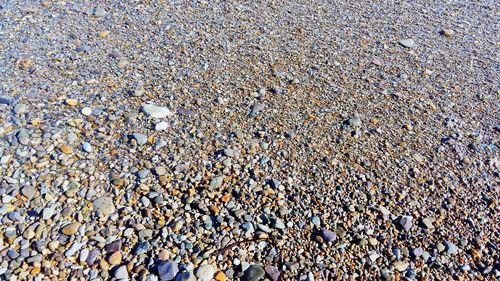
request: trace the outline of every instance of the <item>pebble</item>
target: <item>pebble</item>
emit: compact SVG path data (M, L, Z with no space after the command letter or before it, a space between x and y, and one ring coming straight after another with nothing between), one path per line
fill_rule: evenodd
M156 118L157 119L169 117L174 115L175 114L168 109L170 108L155 105L151 104L143 104L142 107L142 111L152 118Z
M279 267L268 265L267 264L264 268L264 269L267 274L271 279L273 281L277 281L279 278L281 273L280 272L278 268Z
M349 125L354 127L358 127L362 125L362 122L360 117L356 116L352 117L348 120Z
M402 261L397 261L393 263L394 268L398 271L401 272L405 271L408 267L409 266L408 262Z
M415 41L412 39L402 39L398 41L399 44L407 48L413 48L415 45Z
M84 152L91 153L92 151L92 145L90 143L86 142L82 142L82 149Z
M412 217L410 216L402 216L399 221L399 223L402 228L407 231L411 229L412 225Z
M155 125L155 130L158 131L163 131L167 129L168 127L168 123L164 121L160 122Z
M112 197L108 196L103 196L98 198L93 201L93 210L103 216L106 217L110 215L116 211L116 210Z
M126 266L124 264L116 269L114 273L114 277L118 280L125 280L129 279L129 274Z
M61 231L62 231L63 234L68 235L72 235L76 233L80 227L82 225L78 222L73 222L75 223L71 223L63 227Z
M458 253L458 247L453 243L449 241L446 241L445 244L446 249L446 253L449 255L454 255Z
M247 281L255 281L262 280L263 276L264 278L265 272L261 265L251 265L244 273L243 277L242 275L242 280Z
M81 111L81 113L85 116L90 116L92 113L92 109L88 107L84 107Z
M147 143L148 139L147 135L138 133L133 133L132 135L135 140L136 140L138 145L143 145Z
M173 280L179 271L177 263L170 261L163 261L162 263L161 261L157 268L160 280L162 281L166 281Z
M211 281L215 274L215 270L214 267L208 264L206 264L199 267L198 267L195 273L196 277L201 281Z
M336 240L337 236L335 232L327 229L323 229L321 232L321 235L325 242L331 242Z

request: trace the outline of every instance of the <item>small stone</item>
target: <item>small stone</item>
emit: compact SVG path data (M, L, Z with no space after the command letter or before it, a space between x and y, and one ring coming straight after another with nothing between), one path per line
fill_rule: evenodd
M53 216L55 211L53 208L47 207L43 209L42 214L42 218L43 220L47 220Z
M432 219L427 218L423 218L422 220L422 224L424 228L429 229L434 229L434 226L431 220Z
M256 281L260 280L264 277L265 273L264 269L259 265L251 265L244 273L242 280L247 281Z
M82 145L82 149L83 151L88 153L92 152L92 148L91 144L87 142L83 142Z
M151 104L143 104L142 107L142 111L152 118L154 118L158 119L167 117L175 115L167 107L163 107Z
M72 235L76 233L81 225L80 223L76 222L72 223L71 223L63 227L61 231L62 231L63 234L68 235Z
M148 139L147 135L138 133L133 133L132 135L135 140L136 140L138 145L143 145L147 143Z
M450 255L454 255L458 253L458 247L453 243L449 241L445 241L446 253Z
M69 146L65 144L64 144L60 147L60 151L65 154L69 154L73 152L73 149Z
M410 216L402 216L399 221L399 223L402 228L407 231L411 229L412 225L412 217Z
M92 109L88 107L84 107L81 111L81 113L85 116L90 116L92 113Z
M402 261L397 261L393 263L394 268L398 271L401 272L405 271L408 267L409 266L408 262Z
M66 99L65 102L67 105L72 106L76 106L78 104L78 100L74 99Z
M214 267L208 264L206 264L199 267L198 267L195 273L196 277L201 281L211 281L215 273L215 271Z
M110 243L106 244L105 249L107 253L113 253L121 250L122 245L122 241L119 239L116 240Z
M158 131L162 131L167 129L168 127L168 123L164 121L160 122L155 125L155 130Z
M23 114L27 112L28 110L28 106L26 104L18 103L14 108L14 110L13 110L16 115L18 115L18 116Z
M324 241L329 242L335 241L337 237L335 232L327 229L323 229L321 232L321 236L323 237Z
M106 15L106 10L101 7L96 7L93 11L93 15L97 17L101 17Z
M403 40L399 40L398 43L403 46L407 48L411 48L415 46L415 41L412 39L401 39Z
M454 31L450 29L444 29L440 32L441 34L442 35L446 37L450 37L455 34L455 31Z
M250 113L250 117L254 117L261 111L265 108L265 105L261 103L257 103L253 105Z
M217 272L217 273L214 278L217 281L226 281L227 279L227 277L225 273L221 271Z
M119 280L124 280L129 279L129 276L127 268L124 264L116 269L114 273L114 277Z
M264 269L267 274L271 279L272 281L276 281L278 280L281 273L280 272L278 268L279 267L268 265L264 267Z
M21 193L26 197L29 199L32 199L34 196L36 192L36 188L34 186L30 185L27 185L21 189Z
M214 178L213 178L210 183L209 188L211 190L213 190L221 186L223 182L223 176L219 176Z
M97 198L93 203L93 208L94 212L98 212L102 216L106 217L110 215L116 211L115 205L114 205L112 197L108 196L104 196Z
M177 263L170 261L164 261L159 264L157 268L160 280L163 281L169 281L174 279L178 272L178 267Z
M362 122L360 118L361 117L355 116L353 117L352 117L348 120L348 124L351 126L356 127L358 127L362 125Z
M110 255L108 259L108 263L111 265L117 265L121 263L122 259L122 255L120 251L117 251Z

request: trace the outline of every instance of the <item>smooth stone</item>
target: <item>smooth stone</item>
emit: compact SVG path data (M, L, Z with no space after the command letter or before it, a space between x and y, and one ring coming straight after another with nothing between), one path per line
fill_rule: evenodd
M88 107L84 107L81 111L81 113L85 116L90 116L92 113L92 109Z
M409 266L408 262L402 261L397 261L393 263L394 268L398 271L401 272L405 271L408 267Z
M206 264L199 267L198 267L195 273L196 277L201 281L210 281L213 277L215 275L215 271L214 267L208 264Z
M129 274L126 266L124 264L116 269L114 273L114 277L119 280L129 279Z
M174 279L178 272L178 267L177 263L170 261L164 261L159 264L157 268L160 280L163 281L169 281Z
M257 114L265 108L265 105L261 103L257 103L253 105L251 110L250 115L252 117L256 116Z
M258 265L251 265L244 273L243 277L242 275L242 280L247 281L256 281L260 280L264 277L265 273L265 272L262 266Z
M67 257L71 257L72 256L83 247L84 244L79 242L74 242L70 247L65 253L66 258Z
M458 253L458 247L453 243L449 241L445 241L445 243L446 253L450 255L454 255Z
M412 217L410 216L402 216L399 221L400 226L407 231L411 229L412 225Z
M76 233L81 225L79 222L75 222L67 225L62 228L61 232L66 235L72 235Z
M278 280L281 273L280 272L278 268L279 267L268 265L264 267L264 269L267 274L272 280L272 281L276 281Z
M92 148L91 144L87 142L83 142L82 145L82 150L88 153L92 152Z
M356 116L352 117L348 120L349 125L354 127L358 127L362 125L362 122L360 118Z
M152 118L156 118L158 119L168 117L174 115L167 107L163 107L151 104L143 104L142 107L142 111Z
M108 195L105 195L94 200L93 204L93 208L94 212L98 212L99 214L104 216L106 217L110 215L116 211L115 205L114 205L112 197Z
M335 241L337 237L336 233L333 231L327 229L323 229L321 232L321 236L323 237L324 241L329 242Z
M147 143L148 139L147 135L138 133L133 133L132 136L137 142L138 145L143 145Z
M155 130L158 131L162 131L167 129L168 127L168 123L164 121L160 122L155 125Z
M223 182L223 176L219 176L214 178L213 178L210 183L209 189L212 190L217 188L221 186Z
M28 185L21 189L21 193L26 197L29 199L33 198L36 192L36 188L34 186Z
M403 46L407 48L411 48L415 46L415 41L412 39L401 39L403 40L399 40L398 43Z

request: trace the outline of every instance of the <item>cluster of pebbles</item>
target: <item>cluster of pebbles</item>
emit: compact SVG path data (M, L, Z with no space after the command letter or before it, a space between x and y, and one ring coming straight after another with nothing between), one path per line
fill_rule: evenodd
M499 118L498 4L494 1L270 1L99 1L77 1L0 1L0 280L335 280L468 279L489 280L500 278L499 249Z

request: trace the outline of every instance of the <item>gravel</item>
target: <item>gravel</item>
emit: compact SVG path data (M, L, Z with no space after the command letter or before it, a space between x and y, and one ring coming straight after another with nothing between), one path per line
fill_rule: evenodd
M0 280L334 280L421 280L500 280L498 260L499 137L498 30L496 1L403 1L252 1L3 1L0 5L0 217Z

